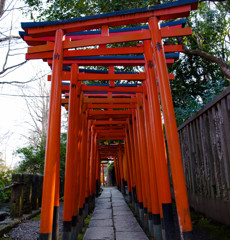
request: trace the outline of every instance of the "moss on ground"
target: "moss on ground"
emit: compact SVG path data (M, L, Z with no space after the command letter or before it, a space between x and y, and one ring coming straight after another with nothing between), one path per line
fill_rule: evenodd
M193 227L197 229L206 230L210 238L212 238L216 240L229 240L230 238L230 227L226 225L219 223L205 217L197 212L191 211L191 218L193 223Z
M36 215L33 219L32 217L32 220L39 220L41 215L42 214L40 214Z
M88 229L90 220L92 216L92 214L90 214L90 216L89 214L87 218L85 218L84 222L84 226L82 230L82 233L78 234L78 240L83 240L86 230Z

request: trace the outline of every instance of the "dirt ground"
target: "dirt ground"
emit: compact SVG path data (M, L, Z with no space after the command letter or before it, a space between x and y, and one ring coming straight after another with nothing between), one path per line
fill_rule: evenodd
M3 239L18 240L37 240L39 236L40 217L41 216L38 216L32 219L23 221L23 222L16 227L14 228L7 234L5 236ZM63 206L60 206L59 217L60 215L59 222L59 231L61 231L62 227L62 222Z

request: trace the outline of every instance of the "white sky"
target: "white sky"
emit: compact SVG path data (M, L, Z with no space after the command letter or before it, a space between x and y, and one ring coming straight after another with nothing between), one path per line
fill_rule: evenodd
M27 142L26 135L28 138L29 132L29 124L27 123L30 119L25 103L25 99L22 97L4 95L4 94L17 95L22 95L22 87L25 94L33 88L34 83L17 85L0 84L0 111L1 115L0 120L0 152L2 153L1 158L6 161L6 166L13 167L19 159L19 157L12 154L19 148L26 146ZM47 64L42 62L42 60L33 60L20 67L14 71L6 75L0 75L0 82L18 81L23 82L27 81L35 77L38 72L48 73L50 69ZM26 16L22 16L21 12L17 9L13 11L5 12L4 16L0 20L0 32L7 35L11 25L11 20L13 24L12 35L18 35L18 31L21 30L20 25L21 21L31 21ZM12 52L13 54L20 53L19 55L12 56L9 58L7 67L25 61L26 44L24 44L22 40L12 42L12 48L25 48ZM5 60L5 55L8 46L8 42L0 43L0 72ZM23 1L13 0L13 3L9 8L10 9L17 7L22 6ZM7 1L6 7L7 6L12 1ZM14 2L16 6L13 6Z

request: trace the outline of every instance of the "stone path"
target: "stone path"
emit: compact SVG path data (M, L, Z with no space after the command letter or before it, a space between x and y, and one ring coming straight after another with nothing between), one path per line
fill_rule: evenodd
M103 191L100 197L96 201L96 206L89 224L89 227L86 232L83 240L118 240L148 240L148 238L141 228L133 214L126 203L121 193L114 187L103 188Z

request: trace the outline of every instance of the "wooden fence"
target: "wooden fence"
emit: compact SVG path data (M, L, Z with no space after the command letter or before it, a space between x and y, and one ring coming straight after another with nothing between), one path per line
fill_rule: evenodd
M24 214L28 214L32 213L32 210L36 210L41 206L42 194L43 177L42 175L38 175L28 174L24 173L26 174L12 174L12 186L11 195L10 214L11 218L16 218L21 216Z
M190 206L196 210L220 222L230 225L230 87L229 87L209 103L195 115L188 120L178 128L182 155Z

